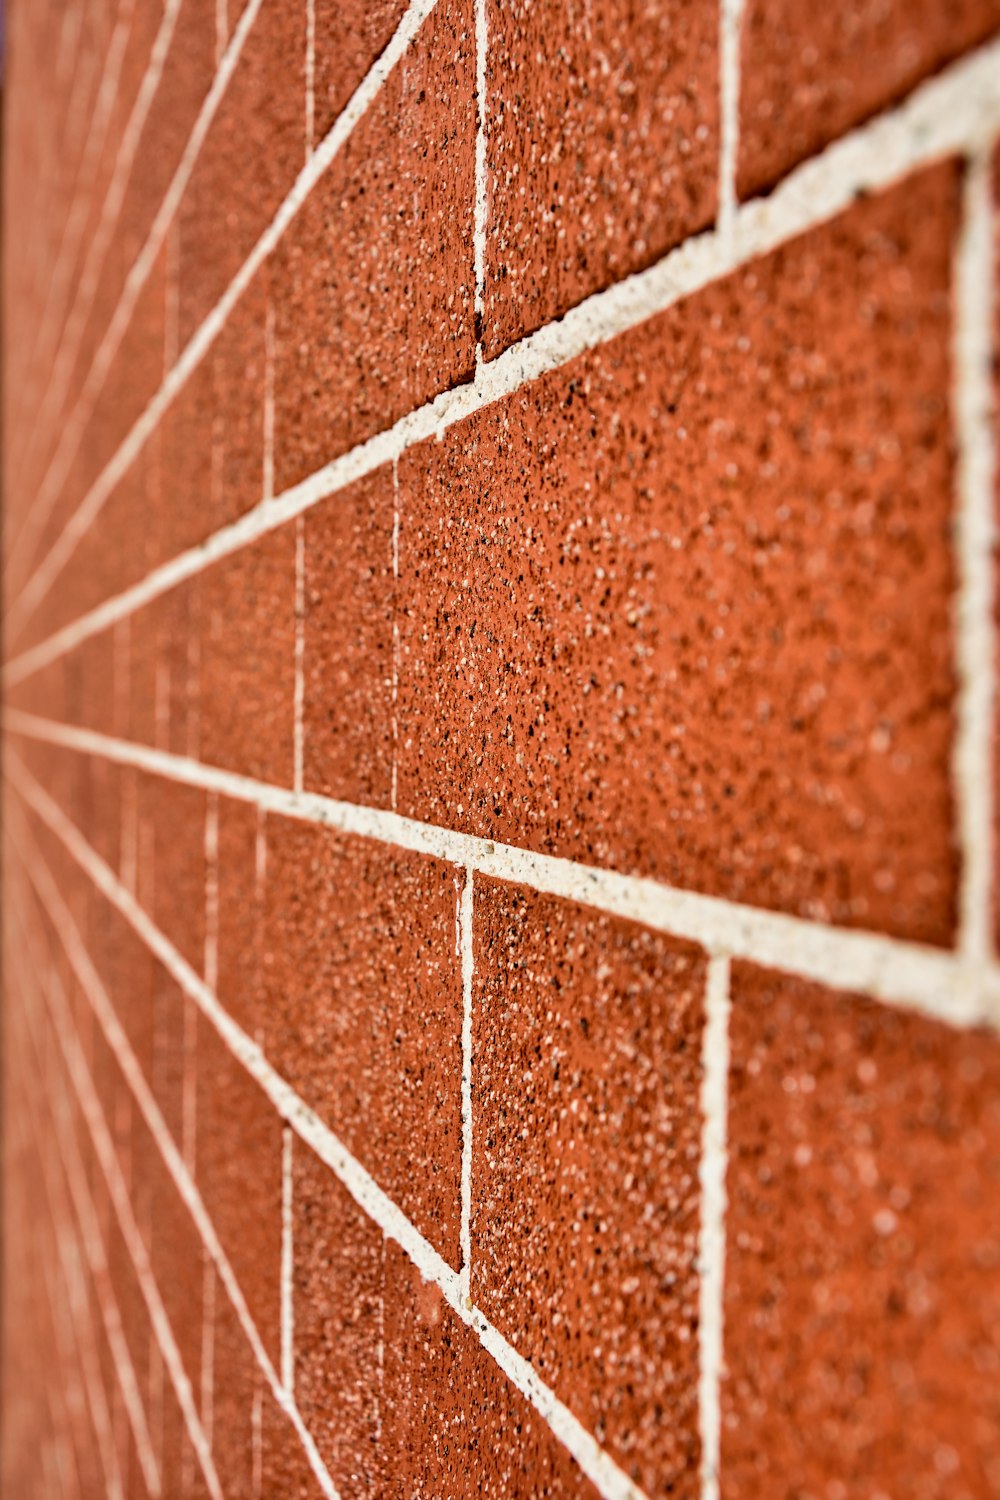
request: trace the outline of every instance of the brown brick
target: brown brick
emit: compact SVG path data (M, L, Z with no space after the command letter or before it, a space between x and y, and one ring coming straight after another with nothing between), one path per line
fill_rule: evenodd
M462 874L443 862L290 820L268 817L266 881L261 936L261 988L255 1031L272 1063L345 1144L453 1267L459 1263L461 1125L460 1104L462 993L456 921Z
M235 305L213 347L211 359L213 384L212 531L231 523L262 500L264 493L264 417L266 362L267 277L259 272Z
M213 1399L212 1454L224 1495L235 1497L253 1496L255 1459L254 1407L260 1379L260 1370L244 1329L222 1284L216 1278L213 1320Z
M314 146L321 142L345 107L355 89L389 42L407 7L406 0L315 0Z
M724 1497L826 1495L834 1478L847 1494L889 1494L900 1497L987 1496L1000 1486L1000 1382L1000 1241L994 1204L1000 1179L1000 1047L995 1036L955 1031L917 1015L741 964L733 974L721 1493Z
M157 596L125 619L126 629L120 637L122 654L127 657L127 675L122 672L121 691L128 694L128 714L124 737L179 755L198 755L198 669L197 602L202 580L196 578Z
M207 876L205 850L206 794L202 789L142 772L138 778L139 849L141 862L140 891L152 920L199 975L204 969Z
M392 744L392 611L393 483L391 469L382 469L309 511L305 517L304 544L305 574L303 773L304 788L344 800L385 807L391 800Z
M295 644L295 527L291 524L264 536L213 564L200 578L200 717L201 757L208 763L289 787L293 778Z
M310 1151L295 1146L295 1253L296 1395L302 1414L340 1491L360 1496L431 1494L444 1500L478 1496L592 1497L595 1493L565 1452L432 1285L426 1285L398 1247L366 1217L332 1173Z
M554 6L487 0L487 149L489 212L485 274L484 350L488 359L596 291L648 265L715 217L719 144L718 5L705 0L683 7L666 7L654 0L600 0L582 12L566 0Z
M221 1003L239 1024L259 1042L264 1034L260 1030L263 938L262 924L264 879L266 871L266 819L255 806L221 797L217 805L217 898L218 902L217 991Z
M472 1299L647 1494L699 1494L697 1280L702 1002L706 967L700 951L627 922L504 882L482 880L475 889L473 1045Z
M545 1424L480 1345L473 1331L460 1321L434 1285L425 1283L397 1245L388 1240L385 1244L386 1324L384 1446L399 1495L434 1495L446 1500L504 1500L508 1497L537 1496L545 1500L596 1499L596 1491Z
M474 86L474 33L471 0L445 0L439 3L288 230L274 256L276 347L275 382L275 489L280 493L336 456L470 375L474 364L473 316Z
M379 1438L381 1395L379 1345L384 1336L384 1244L380 1229L360 1210L335 1176L312 1151L295 1140L293 1154L293 1309L295 1325L295 1397L304 1421L340 1493L377 1497L385 1492L385 1456Z
M261 1417L261 1486L263 1495L279 1495L290 1500L320 1500L324 1493L307 1457L303 1444L289 1417L282 1410L269 1390L265 1388L262 1394Z
M951 615L950 271L956 222L957 171L946 164L862 204L627 334L410 451L399 462L400 555L398 811L416 818L814 918L947 943L953 932L956 873L950 782L953 694Z
M306 0L264 0L246 39L223 98L206 137L180 209L180 339L182 348L218 301L287 196L305 160L305 124Z
M280 1368L280 1290L282 1210L282 1124L272 1104L218 1034L211 1022L199 1017L197 1040L197 1182L209 1215L236 1276L265 1347L275 1367Z
M742 26L741 52L738 191L741 198L770 187L790 169L884 107L899 101L920 81L987 37L1000 23L999 0L955 0L945 8L928 0L859 0L847 8L810 6L799 0L748 0Z

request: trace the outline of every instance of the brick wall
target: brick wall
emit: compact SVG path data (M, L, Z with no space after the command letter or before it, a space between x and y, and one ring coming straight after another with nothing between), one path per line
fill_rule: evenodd
M12 1497L676 1497L680 1500L981 1500L1000 1493L1000 932L994 823L994 315L1000 193L1000 3L957 1L647 0L10 0L4 134L4 1124L3 1493Z

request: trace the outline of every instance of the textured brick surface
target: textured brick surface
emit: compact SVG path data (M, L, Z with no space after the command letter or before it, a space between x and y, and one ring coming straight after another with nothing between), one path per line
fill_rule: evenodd
M704 963L699 952L631 924L502 882L485 882L477 903L473 1040L474 1112L472 1297L647 1493L698 1494L697 1369L698 1100Z
M197 580L199 636L199 696L201 756L205 761L250 776L289 785L293 774L295 640L295 528L287 526L220 560Z
M952 933L955 883L949 762L952 722L948 301L956 193L955 170L945 165L846 214L625 336L404 455L399 464L400 606L398 808L411 816L809 916L946 943Z
M304 666L303 777L305 788L341 799L379 806L388 806L392 796L393 566L394 491L391 472L383 469L309 512L304 521Z
M944 8L925 0L857 0L848 7L813 8L797 0L748 0L742 24L738 180L741 197L770 187L791 168L879 110L901 98L917 83L1000 27L1000 4L995 0L958 0Z
M1000 1168L999 1053L995 1037L954 1033L939 1024L749 966L740 966L734 977L725 1317L727 1377L723 1386L723 1496L818 1494L835 1474L848 1493L980 1496L998 1485L996 1372L1000 1364L1000 1245L995 1208Z
M716 210L719 114L718 6L701 0L680 9L645 0L637 4L608 0L586 7L489 0L487 84L488 217L483 342L487 358L603 287L655 261L671 246L711 221Z
M279 493L358 441L390 426L402 414L469 376L473 365L473 210L475 118L472 0L441 0L429 18L275 252L275 485Z
M333 834L306 824L268 817L266 882L259 931L260 976L254 1029L272 1062L323 1120L327 1122L451 1265L458 1268L462 988L456 924L462 873L444 863Z
M987 517L996 506L988 337L997 317L1000 0L856 0L821 12L790 0L371 0L13 0L3 11L3 627L0 1492L22 1500L57 1497L560 1499L980 1500L1000 1491L998 881L995 614Z

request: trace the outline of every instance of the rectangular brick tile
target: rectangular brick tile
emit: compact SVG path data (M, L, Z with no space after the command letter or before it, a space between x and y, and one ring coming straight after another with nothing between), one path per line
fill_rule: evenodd
M314 0L315 52L314 77L314 146L320 143L348 102L355 89L388 44L407 7L406 0Z
M204 971L206 916L206 838L207 796L203 789L140 771L137 779L140 864L139 881L140 896L152 920L199 975Z
M245 1331L224 1288L217 1278L214 1291L213 1326L213 1386L212 1455L224 1495L234 1497L255 1495L254 1479L257 1439L254 1430L254 1408L259 1386L260 1369Z
M472 1298L647 1494L699 1495L698 1360L699 1101L705 962L701 951L620 919L499 881L483 880L475 886L473 1057Z
M267 350L268 284L265 273L258 273L232 310L221 333L217 337L210 356L213 382L212 404L213 426L211 530L215 530L234 521L264 498L265 470L265 393Z
M652 1L600 0L582 12L571 3L543 5L487 0L487 197L488 203L483 344L487 359L596 291L648 265L715 216L719 146L718 6L705 0L678 9Z
M262 1042L260 993L262 985L261 968L263 961L263 897L266 872L266 818L255 806L219 796L217 807L217 848L216 871L218 913L217 966L217 993L221 1002L242 1028Z
M455 1270L459 1262L461 1123L460 1105L462 986L456 922L463 874L441 861L290 820L268 817L257 1034L271 1062L343 1141Z
M389 807L392 791L393 557L393 478L386 467L308 511L304 519L304 665L303 780L305 788L348 801Z
M300 1437L291 1420L278 1404L270 1390L264 1387L261 1396L261 1493L279 1495L290 1500L321 1500L325 1493L311 1465Z
M180 243L180 340L182 348L221 297L291 189L306 159L306 0L263 0L204 142L179 211Z
M195 578L158 596L126 618L117 643L121 663L115 687L127 700L126 722L122 727L126 738L176 754L198 756L199 747L198 672L200 643L197 610L201 579Z
M1000 25L999 0L953 0L946 8L927 0L859 0L848 9L806 6L799 0L748 0L741 36L738 190L742 198L771 186L791 168L883 108L903 98L921 79L935 72L986 37Z
M384 1244L381 1231L358 1207L333 1173L311 1150L296 1140L293 1151L293 1309L295 1332L295 1397L304 1421L339 1490L364 1498L385 1493L385 1456L379 1435L381 1402L379 1344L384 1335Z
M213 564L199 579L200 690L199 695L201 758L208 763L288 787L293 781L295 648L295 524L273 531Z
M275 489L280 493L359 441L393 424L401 415L470 376L474 365L473 308L474 283L473 246L475 103L474 29L471 0L445 0L438 4L287 231L274 255L275 321Z
M733 971L721 1493L726 1498L826 1493L834 1477L846 1494L890 1494L901 1497L992 1494L1000 1484L1000 1280L1000 1241L995 1206L1000 1174L1000 1045L993 1035L956 1031L924 1017L741 963Z
M280 1305L282 1205L282 1122L265 1094L224 1043L212 1023L199 1016L197 1035L196 1179L207 1210L246 1299L248 1307L275 1368L280 1368Z
M945 163L861 204L633 330L405 454L399 462L398 811L418 819L792 913L945 944L953 936L956 881L950 765L955 687L952 660L951 270L957 221L958 169Z

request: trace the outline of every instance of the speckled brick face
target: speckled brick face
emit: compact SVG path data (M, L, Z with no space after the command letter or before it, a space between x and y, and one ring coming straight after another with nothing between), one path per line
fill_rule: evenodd
M0 1494L239 1500L981 1500L1000 1494L1000 758L995 537L1000 163L1000 0L855 0L822 9L782 0L3 0L2 309L3 680L0 1370Z
M404 455L399 464L398 810L413 817L815 918L947 943L953 931L955 888L949 760L953 724L949 304L958 177L945 165L864 204L645 325Z
M719 104L718 5L700 0L686 6L665 6L657 0L603 0L582 8L566 0L554 5L531 0L487 0L487 219L483 343L487 359L591 294L658 259L665 251L712 220L717 204Z
M895 102L917 83L1000 27L999 0L953 0L947 7L925 0L860 0L846 7L817 7L800 0L749 0L742 22L739 132L738 191L743 197L770 187L791 168L879 110Z
M484 881L477 892L474 958L472 1295L475 1301L634 1480L649 1494L698 1495L697 1369L698 1353L697 1274L700 1046L705 965L699 951L631 924L503 882Z
M469 377L474 363L473 314L474 58L472 0L441 0L310 198L275 253L275 486L279 493L356 443L387 427L412 408Z
M1000 1485L998 1452L1000 1340L1000 1237L995 1209L1000 1177L1000 1051L995 1036L955 1032L939 1023L742 964L734 972L730 1105L721 1494L728 1500L759 1495L886 1494L903 1497L987 1496Z
M254 1028L272 1062L406 1212L448 1263L458 1270L461 1135L460 1106L462 987L456 916L464 875L452 865L272 816L266 821L266 870L259 927L259 996Z
M394 495L392 470L383 469L311 510L304 519L304 639L303 781L305 788L343 800L379 806L389 805L392 794L393 710L393 596Z

